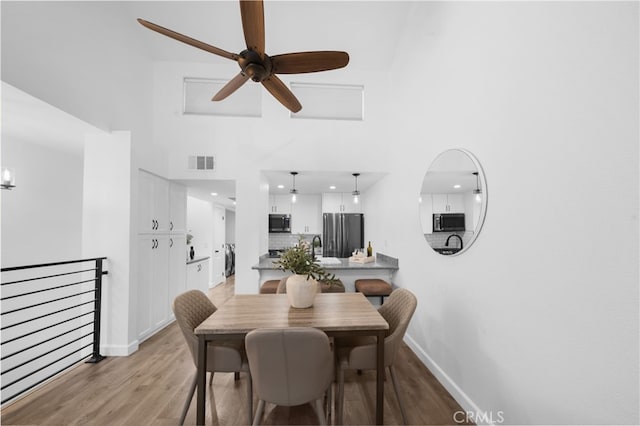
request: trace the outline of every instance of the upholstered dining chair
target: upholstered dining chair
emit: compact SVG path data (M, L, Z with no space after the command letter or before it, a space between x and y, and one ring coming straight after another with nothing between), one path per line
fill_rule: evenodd
M285 290L287 289L286 284L288 277L283 277L279 282L276 289L276 294L284 294L288 291Z
M258 402L253 425L257 425L261 420L266 402L282 406L294 406L313 401L313 405L321 425L325 425L327 420L324 413L322 402L326 391L330 402L330 390L334 375L334 357L330 348L328 336L320 330L314 328L298 327L272 329L271 328L257 329L248 333L245 340L247 354Z
M197 368L197 357L198 337L193 333L196 327L218 309L203 292L198 290L191 290L177 296L172 303L172 308L179 326L185 339L195 365ZM237 372L246 372L248 377L247 382L247 405L248 423L252 418L252 381L243 341L237 340L208 342L206 368L211 374L211 381L215 372L235 372L237 377ZM197 385L197 373L195 371L188 396L185 402L180 419L180 425L183 424Z
M389 324L389 329L384 341L384 365L389 369L394 389L400 408L404 424L407 424L406 413L400 395L394 367L394 362L410 320L417 306L417 300L411 292L405 289L395 289L378 311ZM336 364L338 380L338 388L336 402L336 418L337 424L342 424L344 403L344 371L348 369L355 370L375 370L377 358L376 347L376 338L371 336L352 338L338 338L334 340L336 355Z

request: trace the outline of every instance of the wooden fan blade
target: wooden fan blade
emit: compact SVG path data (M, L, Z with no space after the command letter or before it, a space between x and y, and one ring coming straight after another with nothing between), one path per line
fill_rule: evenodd
M295 113L301 110L302 106L294 95L286 85L275 75L271 75L261 82L265 88L282 104L291 111Z
M243 30L247 48L256 52L264 59L265 45L264 9L262 0L240 0L240 6Z
M345 67L349 62L349 56L346 52L338 51L314 51L310 52L302 52L277 55L271 57L272 67L272 72L279 74L287 74L306 73L323 71L341 68Z
M149 29L184 43L217 55L223 57L233 60L237 60L239 56L235 54L200 41L176 32L145 20L138 18L137 21L142 25Z
M242 73L239 73L224 86L212 99L212 101L220 101L224 99L230 95L242 86L249 78L249 76Z

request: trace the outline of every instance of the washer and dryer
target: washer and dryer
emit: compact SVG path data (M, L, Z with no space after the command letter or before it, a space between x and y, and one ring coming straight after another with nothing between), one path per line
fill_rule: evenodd
M225 276L228 277L235 274L235 244L226 243L225 246Z

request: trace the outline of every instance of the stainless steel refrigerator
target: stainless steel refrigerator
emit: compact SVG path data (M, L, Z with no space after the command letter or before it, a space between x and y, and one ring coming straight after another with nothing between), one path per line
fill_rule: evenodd
M353 213L323 213L323 239L322 244L324 257L334 257L345 258L350 257L353 251L359 248L364 248L364 215Z

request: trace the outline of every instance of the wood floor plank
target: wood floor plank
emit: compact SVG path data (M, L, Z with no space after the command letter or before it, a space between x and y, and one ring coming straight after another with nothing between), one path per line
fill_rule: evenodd
M172 324L141 344L137 352L127 357L110 357L97 364L81 364L21 399L2 408L0 421L4 425L133 425L176 425L196 368L177 324ZM403 345L396 359L396 370L409 422L422 425L455 425L454 413L462 409L408 347ZM245 425L249 423L246 412L246 373L236 382L232 373L215 373L212 387L207 389L206 423L210 425ZM345 377L344 424L374 424L375 390L375 372L365 370L362 375L347 370ZM296 407L278 407L266 404L262 425L318 424L315 413L309 404ZM402 424L402 418L390 377L385 382L385 424ZM227 282L211 290L208 295L218 307L234 293L234 284L232 276ZM192 426L196 421L194 397L184 424ZM254 396L254 408L258 402Z

